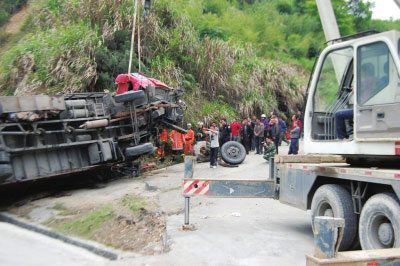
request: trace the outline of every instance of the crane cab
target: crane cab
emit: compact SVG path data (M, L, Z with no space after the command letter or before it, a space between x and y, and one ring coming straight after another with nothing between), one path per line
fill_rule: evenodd
M304 149L306 153L317 154L340 154L356 158L376 158L381 156L400 159L400 32L394 30L382 33L376 33L349 40L337 39L322 52L315 69L308 95L304 119Z

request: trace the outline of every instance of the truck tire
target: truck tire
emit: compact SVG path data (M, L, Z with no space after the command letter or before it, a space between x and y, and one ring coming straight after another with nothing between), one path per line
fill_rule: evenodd
M10 163L10 157L9 153L4 151L0 151L0 163L8 163L6 164Z
M147 143L133 147L129 147L125 149L125 156L128 157L132 157L153 152L153 144L151 143Z
M206 162L210 160L210 150L207 146L207 142L205 141L198 141L194 147L193 152L194 150L194 155L196 156L197 160L202 162Z
M339 185L333 184L328 184L322 186L318 188L313 197L311 206L312 220L312 226L314 223L314 217L321 216L327 216L339 218L343 218L345 221L345 226L343 230L343 237L340 245L339 250L348 250L353 244L356 237L357 231L357 218L353 210L353 205L351 196L349 192L343 187Z
M6 164L1 164L0 167L0 180L4 180L9 177L13 174L13 170L11 166L12 165Z
M361 212L359 224L359 236L362 250L390 248L400 248L400 202L394 194L390 193L380 193L369 198L363 207Z
M234 141L229 141L224 144L221 148L221 156L223 160L227 163L232 164L239 164L243 162L246 156L246 152L245 148L241 143Z
M143 90L140 90L136 91L129 91L125 93L114 96L115 102L120 103L133 101L139 99L141 99L145 97L145 94Z

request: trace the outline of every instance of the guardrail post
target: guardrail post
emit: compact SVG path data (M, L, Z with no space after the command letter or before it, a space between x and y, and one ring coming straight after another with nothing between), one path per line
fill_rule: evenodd
M342 239L343 229L345 225L343 218L336 218L323 216L319 216L314 218L314 256L321 259L327 259L334 258L338 251L340 243Z
M274 179L275 166L274 161L274 156L271 156L269 159L269 179Z
M184 178L193 178L194 170L194 164L196 157L194 156L187 156L185 157L184 172ZM190 202L190 198L189 196L185 196L185 207L184 226L190 225L189 224L189 216Z

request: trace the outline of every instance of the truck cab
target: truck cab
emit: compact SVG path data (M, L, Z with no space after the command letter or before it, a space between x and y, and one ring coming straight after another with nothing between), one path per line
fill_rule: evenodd
M352 39L345 37L335 40L323 51L316 66L309 90L305 113L304 130L304 153L315 154L337 154L344 155L348 158L361 159L384 159L397 160L396 155L400 155L400 99L400 32L394 30L382 33L370 32L353 36Z

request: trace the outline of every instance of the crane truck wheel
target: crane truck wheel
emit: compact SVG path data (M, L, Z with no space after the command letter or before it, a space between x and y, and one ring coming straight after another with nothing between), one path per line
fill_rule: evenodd
M359 224L359 234L362 250L390 248L400 248L400 202L393 193L380 193L369 198L363 207L361 212Z
M314 229L314 217L321 216L326 216L339 218L343 218L345 221L345 226L343 230L343 236L342 240L340 244L339 250L347 250L351 248L355 239L357 232L357 218L353 211L353 205L351 196L349 192L343 187L339 185L333 184L327 184L322 186L317 189L312 200L311 208L312 218L312 225Z
M243 162L246 156L246 151L244 146L240 143L236 141L229 141L225 143L224 143L221 148L221 156L224 161L229 164L239 164Z

